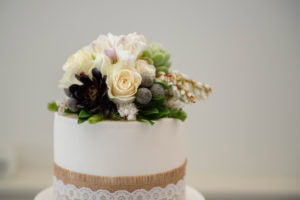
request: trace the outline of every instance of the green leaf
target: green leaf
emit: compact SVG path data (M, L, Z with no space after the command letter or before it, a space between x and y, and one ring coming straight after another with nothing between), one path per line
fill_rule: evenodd
M144 115L148 115L155 114L159 113L159 110L158 109L154 107L150 107L150 108L143 110L140 112Z
M154 125L154 121L151 120L143 116L139 115L137 118L138 121L151 124L152 125Z
M86 121L87 121L90 116L90 115L86 110L82 109L83 110L80 110L78 117L78 124L80 124Z
M166 100L165 97L156 97L152 98L152 99L150 103L150 105L162 105L165 101Z
M158 120L162 118L168 117L169 113L170 113L169 108L168 108L164 106L160 106L159 108L159 112L157 113L152 114L148 116L147 117L152 120Z
M50 111L57 112L58 111L58 107L56 103L57 102L51 101L53 102L49 102L48 105L48 110Z
M171 109L169 114L168 117L178 119L182 121L184 121L187 117L186 113L181 109Z
M170 89L171 88L171 84L170 86L166 81L156 80L155 79L155 83L157 83L161 85L164 89Z
M168 73L169 72L169 68L166 66L158 66L160 67L156 67L156 72L163 72Z
M104 115L102 114L95 114L91 116L88 118L88 120L90 124L94 124L98 122L103 120L104 119Z
M80 124L88 120L88 118L78 118L77 123Z
M69 114L76 114L78 112L74 112L68 108L67 107L64 111L64 113Z
M111 114L111 119L114 120L120 120L121 118L118 112L117 111L113 111Z
M85 119L89 117L90 117L90 115L86 110L82 109L79 114L79 118L81 119Z
M167 117L170 113L170 109L167 107L160 107L159 114L159 118Z

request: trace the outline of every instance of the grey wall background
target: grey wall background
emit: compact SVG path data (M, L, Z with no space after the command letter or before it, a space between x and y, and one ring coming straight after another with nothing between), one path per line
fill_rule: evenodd
M19 169L41 169L51 173L52 157L52 130L53 114L46 110L47 101L60 98L62 94L56 86L62 74L61 68L68 56L97 37L101 33L127 34L135 31L145 35L149 42L161 42L172 54L173 68L188 74L193 78L211 84L214 90L209 100L187 108L188 114L187 131L189 158L188 179L189 183L205 191L214 192L226 192L230 191L249 192L300 193L300 57L300 1L134 1L0 1L0 104L1 108L0 121L0 146L14 148L18 155Z

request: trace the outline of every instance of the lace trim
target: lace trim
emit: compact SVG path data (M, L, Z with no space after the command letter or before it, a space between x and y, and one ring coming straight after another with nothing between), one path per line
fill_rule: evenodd
M89 188L84 187L80 188L70 184L65 185L61 180L58 180L54 175L53 180L53 184L54 200L185 200L185 183L184 179L179 180L176 184L169 184L163 188L159 187L155 187L148 191L144 189L138 189L133 192L129 192L125 190L119 190L114 192L110 192L106 190L101 190L93 191Z

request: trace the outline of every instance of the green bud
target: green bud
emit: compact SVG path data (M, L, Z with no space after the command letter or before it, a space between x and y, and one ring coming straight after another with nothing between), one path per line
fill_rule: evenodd
M169 68L170 68L171 64L170 60L169 62L168 60L164 65Z
M94 124L98 122L103 120L104 118L103 114L96 114L92 115L92 116L88 118L88 122L91 124Z
M153 60L152 59L148 57L145 57L143 58L148 64L153 65Z
M54 102L49 102L48 105L48 110L50 111L57 112L58 110L58 104L57 106L56 102L52 101Z
M164 61L164 57L162 53L157 53L153 55L152 58L153 61L155 66L159 66L163 64L165 60Z
M166 52L165 56L165 60L169 60L170 58L170 53Z
M152 44L148 45L147 49L142 52L141 58L145 60L150 64L153 64L156 68L161 66L165 66L170 67L171 64L169 60L170 58L170 54L159 44L153 43L155 44Z
M151 56L151 52L148 50L144 50L142 54L142 57L146 57L150 58Z

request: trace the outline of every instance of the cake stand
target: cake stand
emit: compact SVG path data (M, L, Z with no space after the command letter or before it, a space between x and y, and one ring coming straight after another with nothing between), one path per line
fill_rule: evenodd
M200 193L195 189L189 186L186 186L186 200L205 200L205 199L201 193ZM52 187L48 187L50 188L45 189L39 193L38 193L34 199L35 200L53 200L53 196Z

